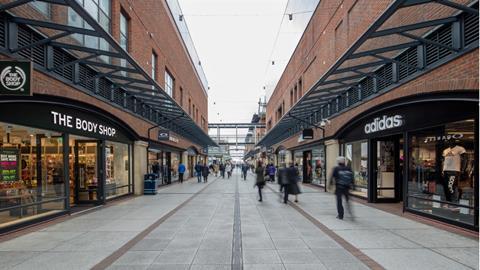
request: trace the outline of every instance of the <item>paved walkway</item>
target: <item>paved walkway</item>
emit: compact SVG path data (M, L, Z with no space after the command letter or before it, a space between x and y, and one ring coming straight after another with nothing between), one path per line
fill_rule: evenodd
M280 203L279 196L266 187L264 202L258 202L252 176L243 182L237 173L230 179L212 179L206 184L198 184L195 180L163 188L158 195L137 197L63 222L0 244L0 269L90 269L96 266L98 270L105 266L109 269L243 269L316 269L369 269L365 264L365 256L355 256L331 237L333 232L359 251L386 269L478 269L478 241L440 230L360 204L354 204L354 222L348 217L342 221L335 219L335 208L333 196L304 186L298 207L323 226L323 231L293 207ZM271 189L279 188L272 184Z

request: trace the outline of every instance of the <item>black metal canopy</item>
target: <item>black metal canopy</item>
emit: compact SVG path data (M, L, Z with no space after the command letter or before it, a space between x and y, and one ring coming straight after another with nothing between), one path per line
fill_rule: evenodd
M388 91L436 67L436 62L454 59L478 47L478 1L460 0L453 1L447 0L395 0L387 8L357 41L329 68L306 94L287 112L257 145L268 147L278 143L294 135L303 128L311 127L325 119L346 110L350 107L360 103L366 99L365 90L371 89L372 93L368 93L369 98ZM466 30L466 21L462 15L468 15L473 19L468 22L476 30L472 33L474 41L467 44L462 36ZM436 31L450 25L447 38L439 35L432 37Z
M56 14L64 14L64 16L48 16L43 20L38 19L38 14L26 12L21 9L34 0L15 0L13 1L0 1L0 10L8 22L8 35L10 39L6 47L6 52L16 57L21 56L21 52L42 46L47 50L46 71L54 73L67 68L72 68L79 73L88 73L89 77L81 82L73 75L73 83L86 86L92 85L96 94L99 90L100 80L106 79L110 85L111 95L111 100L122 99L124 108L138 114L155 125L163 122L162 126L195 143L204 147L217 145L214 141L204 132L172 97L167 94L164 90L102 26L76 0L46 0L36 1L50 4L51 9L57 9ZM17 28L26 26L42 37L21 45L17 42L12 42L12 38L19 39L14 35L20 30ZM57 49L69 53L69 60L59 64L55 62L54 53ZM76 18L81 25L73 25L67 17ZM117 98L115 90L121 90L122 97ZM127 103L133 100L133 105L129 106Z

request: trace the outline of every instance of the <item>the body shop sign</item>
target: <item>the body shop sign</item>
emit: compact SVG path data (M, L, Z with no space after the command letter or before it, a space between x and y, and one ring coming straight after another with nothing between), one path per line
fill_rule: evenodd
M116 129L112 127L108 126L92 121L80 118L75 116L62 113L51 110L51 115L53 124L59 126L78 130L79 131L95 134L108 137L115 137Z
M0 95L31 95L31 90L30 88L31 84L31 62L27 61L0 61Z

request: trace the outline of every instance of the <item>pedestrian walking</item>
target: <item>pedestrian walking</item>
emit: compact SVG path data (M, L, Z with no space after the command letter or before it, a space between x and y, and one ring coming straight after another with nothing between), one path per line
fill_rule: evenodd
M208 166L207 166L205 162L203 166L202 173L203 179L205 183L208 182L208 175L210 174L210 170Z
M342 202L342 197L345 196L347 210L353 218L352 210L350 206L349 199L349 192L350 188L353 183L353 173L351 169L345 165L345 159L342 155L337 158L337 165L334 169L330 178L330 184L335 183L335 191L338 215L337 216L338 219L342 220L344 216L344 210Z
M195 166L195 171L197 178L198 183L200 183L202 180L202 174L203 168L200 162L198 162Z
M222 178L225 178L225 166L222 162L219 167L220 173Z
M249 165L245 163L242 166L242 176L245 181L246 179L249 167Z
M287 179L287 183L284 188L284 203L286 204L288 201L288 196L291 195L295 195L295 202L298 202L298 195L300 192L300 190L298 186L298 178L299 176L297 168L291 163L290 162L290 166L287 170L286 173Z
M261 161L258 161L257 167L255 170L256 178L256 182L254 186L254 187L257 186L259 195L259 199L258 201L262 202L262 190L265 185L265 180L264 176L265 172L265 168L263 166Z
M286 185L288 184L287 172L287 168L285 163L283 163L278 171L277 175L278 183L280 187L280 193L283 193Z
M271 163L268 169L269 181L274 182L275 182L275 178L276 168L273 164L274 163Z
M179 180L181 184L182 182L183 184L183 180L184 174L186 170L186 168L184 164L182 163L180 163L178 167Z
M228 164L225 166L225 169L227 173L227 177L230 178L232 173L232 165L230 163L226 163Z

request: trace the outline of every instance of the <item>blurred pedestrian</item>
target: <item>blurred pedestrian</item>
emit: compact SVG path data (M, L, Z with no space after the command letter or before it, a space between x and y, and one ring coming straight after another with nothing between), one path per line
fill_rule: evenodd
M226 163L228 164L225 166L225 169L227 173L227 177L230 178L232 173L232 165L230 163Z
M288 197L291 193L291 195L295 195L295 202L298 202L298 195L300 192L300 190L298 186L298 177L299 179L298 169L292 164L294 163L290 163L290 167L287 170L287 183L284 188L284 203L286 204L288 201Z
M195 171L197 178L199 184L202 180L202 174L203 168L200 162L198 162L195 166Z
M280 187L280 190L281 194L283 192L285 187L288 183L287 172L287 168L285 163L283 163L279 169L277 175L278 183Z
M208 175L210 174L210 170L206 163L204 163L202 171L202 175L205 183L208 182Z
M248 164L244 163L244 165L243 163L241 168L242 172L242 176L244 180L246 180L247 174L249 168Z
M219 167L220 173L223 179L224 177L225 179L225 166L222 162Z
M255 170L256 178L256 182L254 186L257 186L259 195L259 199L258 201L262 202L262 190L265 185L265 177L264 179L265 169L261 161L258 161L257 167Z
M186 168L184 164L182 163L180 163L178 167L179 180L181 184L182 182L183 184L183 179Z
M353 173L351 169L346 166L345 158L342 156L337 157L337 166L333 170L332 174L330 178L330 184L335 183L335 188L336 188L335 192L337 205L337 211L338 213L337 218L342 220L344 216L344 210L342 202L342 197L345 196L346 202L346 206L348 211L353 218L352 210L349 203L349 192L350 188L353 183Z
M268 169L269 181L274 182L275 182L275 178L276 168L273 164L274 163L271 163Z

